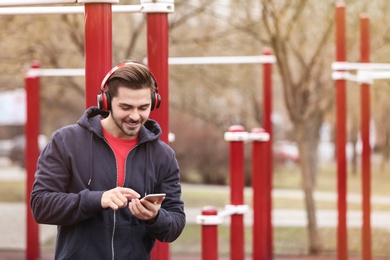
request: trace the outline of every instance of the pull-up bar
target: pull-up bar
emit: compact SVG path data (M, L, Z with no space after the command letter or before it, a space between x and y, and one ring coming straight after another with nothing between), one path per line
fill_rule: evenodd
M342 62L333 62L332 65L332 79L335 80L347 80L362 83L372 84L375 79L390 79L390 63L363 63L365 62L360 63ZM350 71L356 71L355 74L348 72Z
M198 57L168 57L168 64L171 65L210 64L233 64L256 63L275 63L275 56L269 55L262 55L258 56L232 56ZM85 68L70 68L50 69L34 68L30 68L26 75L33 76L85 76ZM147 63L146 57L143 61Z
M41 6L35 7L37 6L31 7L8 7L0 8L0 15L13 15L26 14L31 15L54 14L84 14L84 7L80 5L81 6ZM143 7L140 5L112 5L112 12L117 13L141 13Z
M54 4L66 4L77 3L77 0L12 0L14 1L6 0L0 0L0 6L20 6L35 5Z
M332 72L332 79L335 80L345 80L352 81L360 83L373 84L374 79L390 79L390 70L372 71L360 71L360 70L355 74L353 74L347 71L336 71Z
M345 3L337 3L336 8L336 62L332 64L332 69L337 71L332 72L332 77L335 81L336 89L336 136L337 172L338 210L337 251L338 255L338 259L343 260L348 258L347 220L347 203L346 199L347 191L347 173L345 148L346 140L346 110L346 80L356 81L360 83L361 123L362 157L361 155L362 169L362 218L363 222L362 227L362 260L372 260L371 221L371 207L370 203L371 191L371 172L370 168L371 164L371 149L369 140L370 132L370 85L374 79L383 79L390 78L390 64L386 64L370 63L369 21L369 17L363 13L360 17L360 59L361 63L350 63L346 62L346 34ZM349 73L350 70L355 70L356 74Z
M272 163L272 124L271 120L272 108L272 64L276 62L276 58L272 53L271 49L265 48L260 56L224 56L202 57L172 57L168 58L168 65L198 65L233 64L263 64L263 129L261 133L256 131L250 134L242 132L240 126L229 129L235 133L230 133L225 136L231 143L233 147L239 146L230 150L241 154L242 144L238 144L245 140L250 140L256 143L264 143L261 148L256 145L253 149L253 153L256 157L257 164L261 159L261 168L255 163L252 168L255 176L261 176L261 179L254 178L252 182L254 194L253 209L254 207L252 237L253 259L272 259L273 251L272 206L272 200L271 196L272 190ZM232 246L231 259L241 259L244 255L244 232L242 215L233 214L230 227L232 236L230 241ZM235 177L229 181L233 184L231 188L231 205L243 205L241 188L243 184L240 180L236 180L237 174L241 180L243 161L241 156L237 156L238 159L231 160L230 170L236 174L230 174ZM220 216L211 216L216 222L220 221ZM217 259L217 253L213 250L214 259ZM143 61L146 65L149 61L144 57ZM208 259L212 259L209 255L205 254ZM205 232L202 237L209 236ZM202 238L202 246L206 244ZM231 210L224 213L230 214ZM265 138L264 133L268 133ZM206 215L211 215L209 211Z
M168 14L174 12L174 0L140 0L141 5L129 6L117 6L119 0L0 0L0 6L1 14L32 14L63 13L85 13L85 65L86 107L96 104L96 95L101 79L112 67L112 12L131 12L135 11L146 14L147 26L147 55L150 59L150 69L159 82L160 94L165 100L159 110L154 113L153 118L159 122L164 134L160 137L165 142L169 143L168 111L169 95L168 86ZM39 259L39 243L34 243L39 241L38 229L27 204L27 244L26 253L27 259ZM157 242L151 253L152 258L169 259L169 244ZM36 140L39 130L30 131L30 129L39 129L39 121L29 120L33 127L27 127L26 139ZM31 177L35 174L35 162L31 159L37 157L29 156L27 175ZM66 71L54 71L36 70L29 73L42 73L48 76L60 76ZM34 146L31 153L25 153L37 155L36 144L29 144L26 148ZM69 4L68 6L44 7L43 5L59 5L61 4ZM74 76L82 76L82 72L77 70L72 72ZM26 80L34 80L39 76L27 76ZM29 197L31 185L28 185L26 193ZM39 111L35 107L27 111ZM82 8L76 5L71 4L81 4ZM35 90L34 94L39 93ZM33 5L41 5L36 7ZM27 6L29 8L21 8Z
M48 69L34 68L30 68L28 72L27 71L27 76L37 77L42 76L85 76L85 70L84 68L76 69L62 68L64 69Z
M168 65L197 65L218 64L253 64L258 63L265 64L269 63L270 64L277 62L275 56L271 55L261 55L257 56L218 56L196 57L168 57ZM147 64L148 62L147 58L143 58L143 64Z
M167 62L171 65L188 65L193 64L191 65L202 64L241 64L264 63L275 63L275 56L271 55L262 55L258 56L222 56L216 57L218 56L204 57L170 57Z
M360 83L365 83L372 84L374 79L390 79L390 63L370 63L362 62L358 63L346 62L338 61L340 62L332 62L332 80L345 80L354 81ZM348 71L356 71L356 74L351 73Z
M390 64L388 63L366 63L360 62L362 63L342 62L333 62L332 65L332 70L390 70Z

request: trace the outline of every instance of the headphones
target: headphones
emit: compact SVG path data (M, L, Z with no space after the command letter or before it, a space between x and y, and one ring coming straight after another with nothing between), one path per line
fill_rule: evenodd
M109 93L107 89L106 91L106 86L108 81L114 72L123 67L128 66L126 65L144 66L143 64L135 62L125 62L119 64L110 70L106 75L103 80L101 84L101 88L100 92L97 96L97 105L99 109L102 109L107 111L111 110L111 98ZM151 110L153 110L159 108L161 103L161 97L159 93L158 92L158 87L157 82L153 74L149 71L149 72L155 83L155 88L152 92L151 97Z

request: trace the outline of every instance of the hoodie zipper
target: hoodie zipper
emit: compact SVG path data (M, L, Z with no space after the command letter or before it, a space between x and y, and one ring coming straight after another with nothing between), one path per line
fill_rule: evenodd
M116 211L113 211L113 226L111 242L111 248L112 260L115 260L115 255L114 242L115 238L116 222ZM125 160L124 164L124 178L122 186L123 188L126 178L127 174L126 167L127 162L127 158L131 151L137 147L138 146L138 142L128 153ZM116 165L117 172L116 173L116 184L118 187L118 175L119 177L118 168L118 163L116 159L115 153L114 151L106 139L104 137L104 140L110 148L114 154Z
M114 240L115 235L116 223L116 211L113 211L113 225L111 241L111 259L114 260L115 258ZM109 143L106 139L107 138L102 138L109 147L113 153L114 155L116 167L116 187L118 184L118 167L116 158L114 150L112 148Z
M126 158L124 162L124 178L122 186L123 187L125 183L127 175L126 164L127 166L127 159L130 153L137 147L138 147L138 142L128 153L126 156ZM117 179L118 177L118 172L117 174Z

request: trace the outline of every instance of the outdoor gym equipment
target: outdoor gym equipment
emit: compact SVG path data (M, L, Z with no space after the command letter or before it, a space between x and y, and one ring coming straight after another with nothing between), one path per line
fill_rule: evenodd
M331 77L335 80L336 94L336 145L337 167L338 215L337 246L338 260L348 259L347 218L347 185L346 146L346 124L347 120L346 111L346 80L360 83L361 121L362 161L362 210L363 214L362 219L362 260L370 260L372 256L371 225L371 164L370 129L370 87L374 80L379 79L390 79L390 64L386 64L370 63L370 54L369 17L363 13L360 17L360 63L352 63L346 62L346 36L345 5L343 2L336 4L336 61L332 65L333 72ZM357 73L350 73L354 71Z
M263 52L263 56L241 57L243 56L231 57L202 57L192 58L193 60L186 58L173 60L178 64L220 64L243 63L259 63L263 64L263 128L254 128L249 134L241 125L234 125L229 128L224 137L230 144L230 205L226 205L224 211L218 212L214 207L206 206L202 211L202 215L197 217L197 223L202 224L202 260L214 260L218 259L218 244L217 229L225 217L231 217L230 228L230 258L235 260L244 259L245 255L244 246L244 214L248 212L249 207L243 204L244 174L244 142L252 142L252 178L253 200L253 218L252 237L253 259L271 259L273 254L272 251L273 244L272 227L272 207L271 203L272 181L272 126L271 122L272 104L272 65L275 61L275 57L271 55L272 53L270 49L266 48Z
M159 110L154 112L152 117L159 122L163 133L160 139L169 143L168 112L168 15L174 11L174 0L141 0L141 5L119 10L112 5L120 2L118 0L25 0L0 0L0 15L32 14L27 9L19 6L27 6L37 14L52 13L80 13L80 6L61 6L51 7L39 6L35 7L31 5L82 4L85 16L85 74L86 96L86 108L96 104L96 95L100 89L100 83L105 74L112 68L112 10L127 12L137 11L147 15L147 53L150 63L149 67L159 83L159 92L164 100ZM39 121L31 120L38 115L31 115L32 111L31 106L37 108L35 101L27 105L26 140L26 152L31 158L26 160L27 182L26 198L27 216L26 259L38 259L40 255L39 246L39 229L33 218L28 206L31 185L35 171L35 163L39 153L37 139L39 131ZM169 247L167 243L157 242L152 252L152 257L163 259L169 259ZM25 80L26 84L36 84L36 75L27 75ZM28 93L32 98L40 92L36 91L32 94Z

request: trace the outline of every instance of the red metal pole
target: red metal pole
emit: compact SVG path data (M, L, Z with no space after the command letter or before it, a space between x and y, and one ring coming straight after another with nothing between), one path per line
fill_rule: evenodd
M27 101L26 108L27 108L26 115L27 115L25 129L25 139L26 143L25 152L25 165L27 177L26 186L26 204L27 228L26 232L27 236L26 243L26 259L31 260L40 259L39 229L39 224L35 222L34 218L30 209L30 195L32 191L32 186L34 182L34 177L36 169L36 164L40 153L38 143L38 138L40 130L40 83L39 76L36 74L28 73L25 78L26 100ZM31 64L31 69L36 69L40 68L40 63L36 61Z
M265 193L264 193L266 204L266 211L264 212L267 224L265 232L267 239L267 244L266 251L267 259L271 259L273 254L273 240L272 217L272 188L273 158L273 151L272 147L273 143L273 137L272 116L272 63L263 63L263 111L264 115L263 122L263 127L266 132L269 133L269 141L264 144L265 148L264 155L264 166L265 172L264 177L265 187L264 185ZM263 55L272 55L272 49L266 47L263 51Z
M204 223L206 224L202 224L202 260L217 260L218 258L218 224L216 223ZM202 210L202 216L217 216L218 212L217 211L214 207L204 207Z
M158 81L159 91L162 99L161 106L156 110L152 112L151 117L159 122L160 126L162 129L162 135L161 139L168 142L169 126L169 101L168 58L168 13L147 13L147 46L148 66Z
M362 260L371 260L371 225L370 220L371 208L370 201L371 191L370 154L371 154L370 141L370 83L362 83L360 88L361 108L361 129L362 151L362 206L363 216L362 239ZM361 26L361 50L361 62L366 63L370 62L370 47L369 24L369 17L363 13L360 18Z
M105 1L108 3L96 3L96 0L82 0L85 5L85 75L86 93L85 91L86 108L92 106L96 106L96 95L99 94L101 82L106 74L112 67L112 9L111 11L112 4L119 1Z
M264 166L267 156L265 141L269 141L269 135L261 128L253 128L250 134L262 135L267 134L267 140L253 140L252 147L252 179L253 201L253 217L252 240L253 259L263 260L268 259L272 259L272 252L269 252L269 244L268 237L264 235L268 233L268 218L269 214L268 209L268 188L265 180L266 170Z
M337 171L338 181L337 185L338 195L338 219L337 242L337 251L339 260L344 260L348 258L347 231L347 221L346 217L347 209L347 177L346 154L345 148L346 146L346 80L336 80L335 84L336 90L336 145L337 167ZM346 62L346 49L345 16L345 5L339 2L336 6L336 61L341 62Z
M167 143L169 143L169 108L168 61L168 40L169 36L168 23L168 13L173 12L173 3L163 3L163 1L158 0L147 3L149 1L140 1L145 2L143 6L143 12L147 14L147 52L148 66L158 82L158 90L162 100L160 107L151 113L151 118L155 119L160 125L162 132L161 139ZM157 241L155 246L151 253L152 259L157 259L162 260L170 258L169 248L169 244Z
M244 140L241 138L232 138L234 139L230 140L230 195L231 205L237 206L238 205L243 205L244 201ZM231 216L230 235L230 259L235 260L244 259L244 221L243 214L234 214ZM228 128L228 133L231 133L233 137L237 134L238 137L244 132L244 127L239 125L234 125Z

